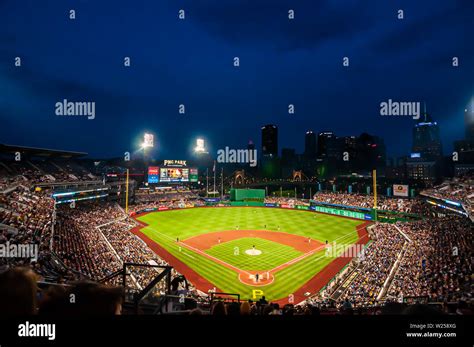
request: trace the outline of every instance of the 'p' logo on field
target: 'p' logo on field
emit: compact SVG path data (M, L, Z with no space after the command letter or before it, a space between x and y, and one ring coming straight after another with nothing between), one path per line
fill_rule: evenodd
M252 290L252 299L257 299L258 297L262 297L264 293L262 290L254 289L256 290Z

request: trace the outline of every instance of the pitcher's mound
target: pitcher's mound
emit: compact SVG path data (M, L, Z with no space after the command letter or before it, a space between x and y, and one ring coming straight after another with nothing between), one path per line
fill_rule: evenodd
M261 255L262 251L255 249L250 249L245 251L245 253L248 255L254 256Z

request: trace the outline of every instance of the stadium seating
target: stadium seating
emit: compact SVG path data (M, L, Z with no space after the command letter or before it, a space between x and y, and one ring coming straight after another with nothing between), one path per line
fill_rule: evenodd
M190 314L263 315L350 314L377 314L390 309L400 313L407 309L407 298L423 298L440 312L472 312L468 303L471 299L473 246L472 223L466 218L450 215L434 217L427 213L429 207L420 199L401 200L382 197L379 201L381 209L424 214L429 217L423 220L407 223L398 222L394 224L375 223L370 230L371 240L362 259L353 259L346 270L321 292L298 305L281 306L263 301L238 303L219 300L191 311ZM140 239L129 231L137 225L115 202L98 201L78 204L73 208L66 204L55 207L49 190L36 191L32 189L35 183L45 180L45 172L58 179L73 179L73 171L81 177L88 177L88 173L72 165L62 167L39 164L34 166L9 164L8 169L1 165L2 170L17 173L4 176L0 181L0 243L39 244L39 258L31 263L23 259L0 259L1 271L27 265L43 278L58 283L86 280L98 282L120 270L125 263L168 265ZM196 193L185 189L177 189L173 191L137 194L135 205L130 206L130 213L158 207L176 208L201 206L205 203ZM315 201L351 206L370 207L372 199L365 195L318 192L314 197ZM432 195L456 197L468 202L473 187L464 182L429 190ZM156 275L156 270L149 268L133 270L130 290L137 292L147 286ZM294 205L310 205L307 200L287 198L267 197L264 202ZM187 294L198 302L205 302L206 294L198 292L191 284ZM162 283L154 288L158 296L166 291ZM120 285L120 278L116 277L107 285ZM182 275L173 270L173 279ZM466 189L462 194L458 189Z

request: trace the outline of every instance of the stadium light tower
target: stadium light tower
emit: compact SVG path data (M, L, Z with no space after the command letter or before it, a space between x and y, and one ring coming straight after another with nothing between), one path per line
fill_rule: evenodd
M142 144L141 143L141 148L143 149L152 148L154 145L154 138L153 134L147 133L145 133L144 136L144 140Z
M199 137L196 141L196 147L194 148L194 152L198 154L203 153L207 153L205 146L205 142L204 139L200 138Z
M140 145L140 151L142 151L143 157L143 162L147 167L149 163L149 158L150 152L154 147L154 135L150 133L146 132L145 132L143 136L143 141Z

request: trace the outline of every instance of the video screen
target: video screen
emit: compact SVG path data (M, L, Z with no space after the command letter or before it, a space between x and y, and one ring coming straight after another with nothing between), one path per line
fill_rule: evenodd
M160 168L160 182L189 182L189 169L187 168Z

